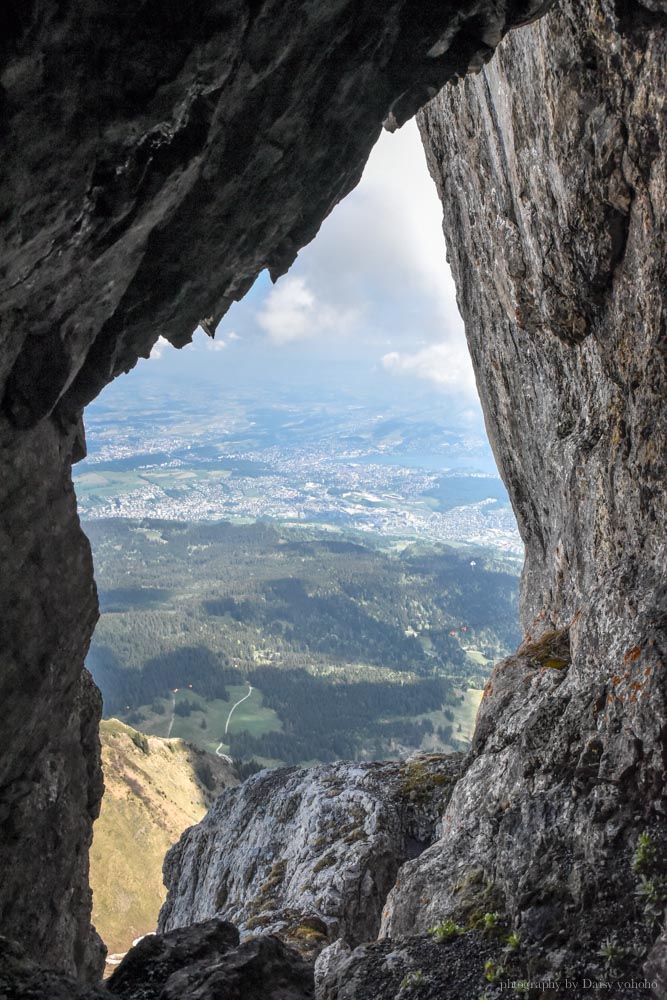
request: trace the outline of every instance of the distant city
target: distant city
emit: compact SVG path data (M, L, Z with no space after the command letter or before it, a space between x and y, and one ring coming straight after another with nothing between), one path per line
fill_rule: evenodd
M429 410L409 410L333 398L323 401L243 395L230 392L213 399L210 393L197 405L171 388L164 398L154 389L151 399L124 391L105 397L87 412L88 458L74 469L81 517L88 520L115 517L193 521L275 519L387 536L488 546L512 556L522 556L522 544L504 486L497 475L488 445L481 434L448 427Z

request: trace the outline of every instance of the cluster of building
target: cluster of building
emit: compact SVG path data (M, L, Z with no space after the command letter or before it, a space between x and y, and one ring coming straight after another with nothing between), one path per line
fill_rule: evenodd
M248 476L233 473L215 482L208 467L206 473L182 482L169 480L169 487L152 480L153 473L184 466L182 458L138 469L146 485L101 498L80 494L80 511L84 518L93 519L109 517L152 518L171 520L211 520L225 518L263 519L325 523L356 530L399 537L412 536L437 541L461 541L492 546L510 553L520 553L521 545L511 510L492 498L438 512L423 496L440 477L423 470L331 460L320 456L291 454L277 461L275 455L265 474ZM254 453L227 455L228 460L266 463L267 456ZM205 471L198 462L193 469Z
M520 555L523 549L511 509L494 494L498 481L481 473L466 473L473 479L489 479L489 496L470 503L455 495L457 487L453 482L451 504L440 504L433 492L446 481L448 455L431 455L426 467L418 467L414 457L394 454L386 442L371 447L367 434L368 415L344 412L334 425L321 426L319 436L306 419L297 432L289 422L285 426L285 443L275 444L275 427L267 437L251 418L252 413L239 404L224 417L218 416L203 424L195 424L187 437L179 435L177 425L169 428L130 418L126 413L114 420L105 414L89 426L90 455L83 469L80 465L78 491L81 516L88 519L114 517L176 520L265 519L325 524L383 535L482 544ZM466 452L462 435L444 449L448 452ZM475 454L480 441L470 438L470 456ZM470 496L484 497L484 490L476 489Z

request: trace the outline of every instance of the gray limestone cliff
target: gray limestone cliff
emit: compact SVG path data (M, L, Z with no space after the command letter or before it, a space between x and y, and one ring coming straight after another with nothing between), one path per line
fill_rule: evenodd
M483 66L506 31L546 9L545 0L479 0L413 5L407 1L203 0L177 4L60 0L28 0L3 4L0 15L0 503L4 518L0 530L0 699L4 707L0 766L0 932L18 939L34 957L87 978L101 968L102 948L91 929L86 855L102 789L97 737L100 702L82 670L98 611L88 543L79 526L70 468L86 452L81 410L108 382L147 355L160 334L182 346L202 319L210 328L266 267L274 277L284 272L338 201L356 184L384 119L394 128L416 112L445 82Z
M665 542L667 449L666 376L667 117L663 106L667 71L667 17L601 1L584 5L566 1L538 23L506 38L492 63L475 78L442 92L419 118L430 167L441 194L447 243L489 433L527 546L522 586L522 614L526 640L517 654L494 669L479 714L471 760L449 803L442 840L402 872L401 885L392 891L383 933L407 933L459 908L462 883L477 870L525 938L535 937L556 966L560 947L596 950L611 928L627 923L627 944L636 948L636 965L651 935L632 901L636 880L629 864L637 837L646 828L664 845L667 792L665 788L667 619Z
M203 821L186 831L165 859L165 880L169 893L158 923L161 931L216 917L234 922L243 933L276 933L310 956L336 940L352 946L377 937L383 905L403 862L425 850L437 838L438 826L461 767L461 755L419 755L404 763L339 763L302 770L294 768L265 771L221 795Z
M491 65L455 90L445 89L419 118L429 163L441 195L447 243L489 433L527 545L521 608L526 639L518 654L495 668L482 702L469 766L450 799L442 840L405 869L388 902L382 933L395 935L421 929L446 914L462 917L474 898L473 876L480 890L492 883L497 907L507 913L518 933L541 949L545 970L558 976L577 953L594 955L613 930L624 925L624 943L638 973L656 931L632 894L641 886L630 862L638 836L645 828L664 851L667 796L664 784L667 728L665 670L667 617L664 484L667 463L665 290L666 286L667 128L663 99L667 60L667 20L657 12L630 12L627 5L564 3L538 23L505 39Z

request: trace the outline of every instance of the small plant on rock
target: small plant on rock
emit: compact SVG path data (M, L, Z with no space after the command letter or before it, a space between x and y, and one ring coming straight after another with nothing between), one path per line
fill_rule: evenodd
M406 974L400 985L400 991L410 991L422 984L425 978L421 970L416 970Z
M634 873L639 875L648 873L653 868L656 858L656 846L655 842L647 830L639 835L632 860L632 869Z
M490 934L497 930L500 916L497 912L485 912L483 919L482 928L485 933Z
M488 982L494 983L501 978L505 971L503 966L492 959L490 959L485 962L484 971L485 977Z
M464 933L464 928L458 925L450 916L443 921L436 925L428 929L428 933L434 940L437 944L446 943L450 941Z
M514 931L508 934L505 940L505 947L508 952L515 952L519 950L521 942L521 935Z
M603 959L606 971L613 971L625 957L626 953L624 949L620 947L615 936L605 939L597 955Z
M635 895L642 906L645 920L652 926L657 924L662 920L667 899L667 881L665 877L657 876L650 878L642 875L635 891Z

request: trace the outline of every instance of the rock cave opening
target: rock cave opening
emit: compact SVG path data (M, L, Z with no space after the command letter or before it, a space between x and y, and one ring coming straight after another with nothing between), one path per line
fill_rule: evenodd
M518 645L517 577L523 550L509 502L489 448L451 275L446 265L440 206L416 124L378 140L358 187L334 211L285 277L272 286L266 273L224 319L212 340L200 327L191 344L177 351L162 339L132 373L113 382L85 412L88 457L72 470L79 512L92 545L101 614L86 663L104 698L101 738L106 794L90 851L94 924L108 947L111 971L134 941L154 930L164 894L161 863L168 847L211 806L212 794L233 780L232 760L242 776L262 766L305 765L337 759L378 760L457 752L470 746L476 710L492 664ZM408 821L397 857L416 857L432 843L435 825L422 818ZM166 776L172 768L182 781L192 768L191 804ZM353 712L343 705L363 687L372 703ZM322 713L312 720L312 697L322 702ZM174 814L166 824L160 795ZM143 830L141 852L134 843L137 829Z
M388 775L360 762L352 773L323 764L310 791L319 806L310 818L326 850L313 865L312 890L343 860L360 858L359 822L379 835L371 850L380 878L339 894L341 939L325 946L317 973L318 1000L394 997L399 991L456 1000L498 995L505 973L527 989L570 983L582 997L608 979L617 998L666 993L666 963L665 626L665 230L667 17L663 0L467 2L449 4L262 2L118 5L34 0L3 12L0 51L2 286L0 347L1 553L3 754L0 760L0 923L3 978L11 995L77 998L146 996L146 980L162 997L245 996L253 976L263 999L275 988L301 1000L315 995L314 967L268 934L239 945L237 931L217 921L162 934L137 948L114 985L97 986L104 954L90 921L88 851L102 793L99 738L100 696L82 666L99 612L90 550L77 516L70 468L86 451L81 411L103 387L150 352L160 336L181 347L201 320L213 328L265 268L278 278L356 182L383 124L399 126L416 114L441 199L454 279L490 435L526 548L520 598L524 644L495 668L481 706L471 751L454 775L431 769ZM263 879L254 919L263 919L290 870L264 854L228 874L206 850L222 850L200 825L171 853L168 866L179 922L197 913L197 884L211 872L221 902L255 863ZM438 840L394 875L390 845L404 798L439 804ZM243 813L259 791L275 829L288 837L304 798L288 783L258 774L221 800ZM379 937L349 952L361 898L382 902ZM311 907L293 932L317 951L324 931ZM356 811L360 820L327 849L327 819Z

